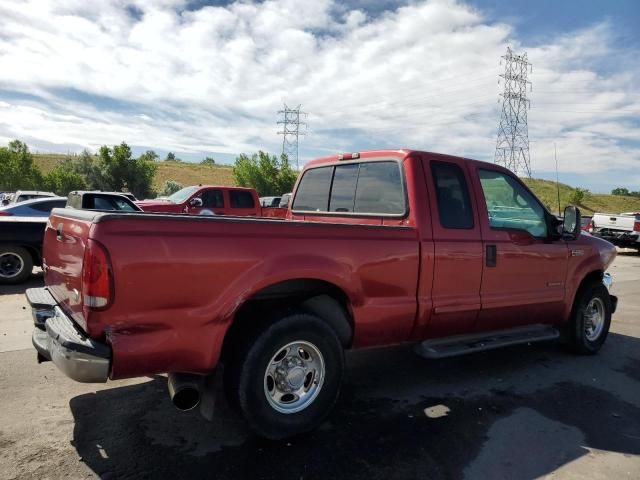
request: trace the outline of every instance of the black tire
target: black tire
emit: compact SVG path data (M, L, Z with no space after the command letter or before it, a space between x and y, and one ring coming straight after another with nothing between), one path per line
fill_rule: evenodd
M592 282L581 288L576 297L572 311L571 317L566 327L565 333L568 347L572 352L580 354L594 354L598 352L604 343L608 334L611 322L612 308L611 300L607 289L601 282ZM600 332L597 336L590 338L587 332L587 327L590 327L587 309L592 303L592 301L600 304L603 308L603 323Z
M344 354L341 343L333 329L318 317L305 313L289 313L276 320L265 325L248 335L235 345L231 357L225 364L224 378L225 388L230 404L238 409L253 431L264 438L275 440L289 437L312 430L321 424L337 400L342 380L344 365ZM300 411L293 413L280 413L268 400L265 387L268 383L265 375L273 357L287 345L299 341L307 342L319 351L324 363L324 375L316 396Z
M33 268L33 260L30 254L25 248L16 246L0 246L0 284L17 284L25 282L31 275ZM18 272L14 272L15 268L19 268Z

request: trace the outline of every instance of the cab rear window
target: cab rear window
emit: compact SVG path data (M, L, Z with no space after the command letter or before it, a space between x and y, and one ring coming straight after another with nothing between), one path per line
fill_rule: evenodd
M314 168L306 171L301 180L292 205L292 211L308 212L366 214L373 215L401 215L405 213L406 207L403 183L399 163L394 161L374 161Z
M231 208L254 208L255 206L253 196L250 192L238 190L230 190L229 193L230 200L230 204Z

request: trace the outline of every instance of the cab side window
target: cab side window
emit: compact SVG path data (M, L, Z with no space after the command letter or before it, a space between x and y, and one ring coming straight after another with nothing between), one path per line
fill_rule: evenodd
M206 190L200 195L203 203L203 208L223 208L224 204L222 191L218 190Z
M462 169L456 164L444 162L431 162L431 170L436 190L436 194L439 218L442 227L448 229L472 229L474 225L473 216L468 188Z
M498 171L483 169L479 169L479 177L487 208L490 227L496 229L514 229L525 230L535 237L545 238L547 234L547 226L544 209L538 201L515 179L509 175Z
M250 192L237 190L230 190L229 193L230 200L230 204L231 208L254 208L254 202L252 194Z

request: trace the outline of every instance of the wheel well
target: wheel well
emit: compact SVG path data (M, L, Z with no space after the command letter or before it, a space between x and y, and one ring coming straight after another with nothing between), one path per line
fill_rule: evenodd
M569 319L571 319L575 312L575 305L576 301L584 288L589 284L593 282L598 282L602 281L603 276L604 272L600 270L596 270L589 273L583 278L576 290L571 307Z
M33 264L35 266L40 266L42 265L41 256L38 251L34 247L25 245L23 248L24 248L28 251L32 258Z
M329 324L333 329L345 348L350 348L353 334L353 321L350 313L348 296L339 288L328 282L312 279L296 279L278 283L265 288L256 293L244 303L236 313L232 323L226 333L223 343L221 358L223 362L231 352L236 344L267 323L275 320L279 316L295 310L301 310L315 315Z
M603 275L603 271L599 270L596 270L591 272L584 277L579 286L578 291L582 290L588 283L594 282L598 282L602 281Z

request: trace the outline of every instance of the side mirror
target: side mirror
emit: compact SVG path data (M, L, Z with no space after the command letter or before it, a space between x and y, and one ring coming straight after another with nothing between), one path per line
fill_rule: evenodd
M198 197L195 197L190 200L189 205L192 207L199 208L203 206L203 202L202 199Z
M575 239L580 236L581 228L581 216L580 211L577 207L573 206L567 206L564 211L563 226L563 234L569 235Z

